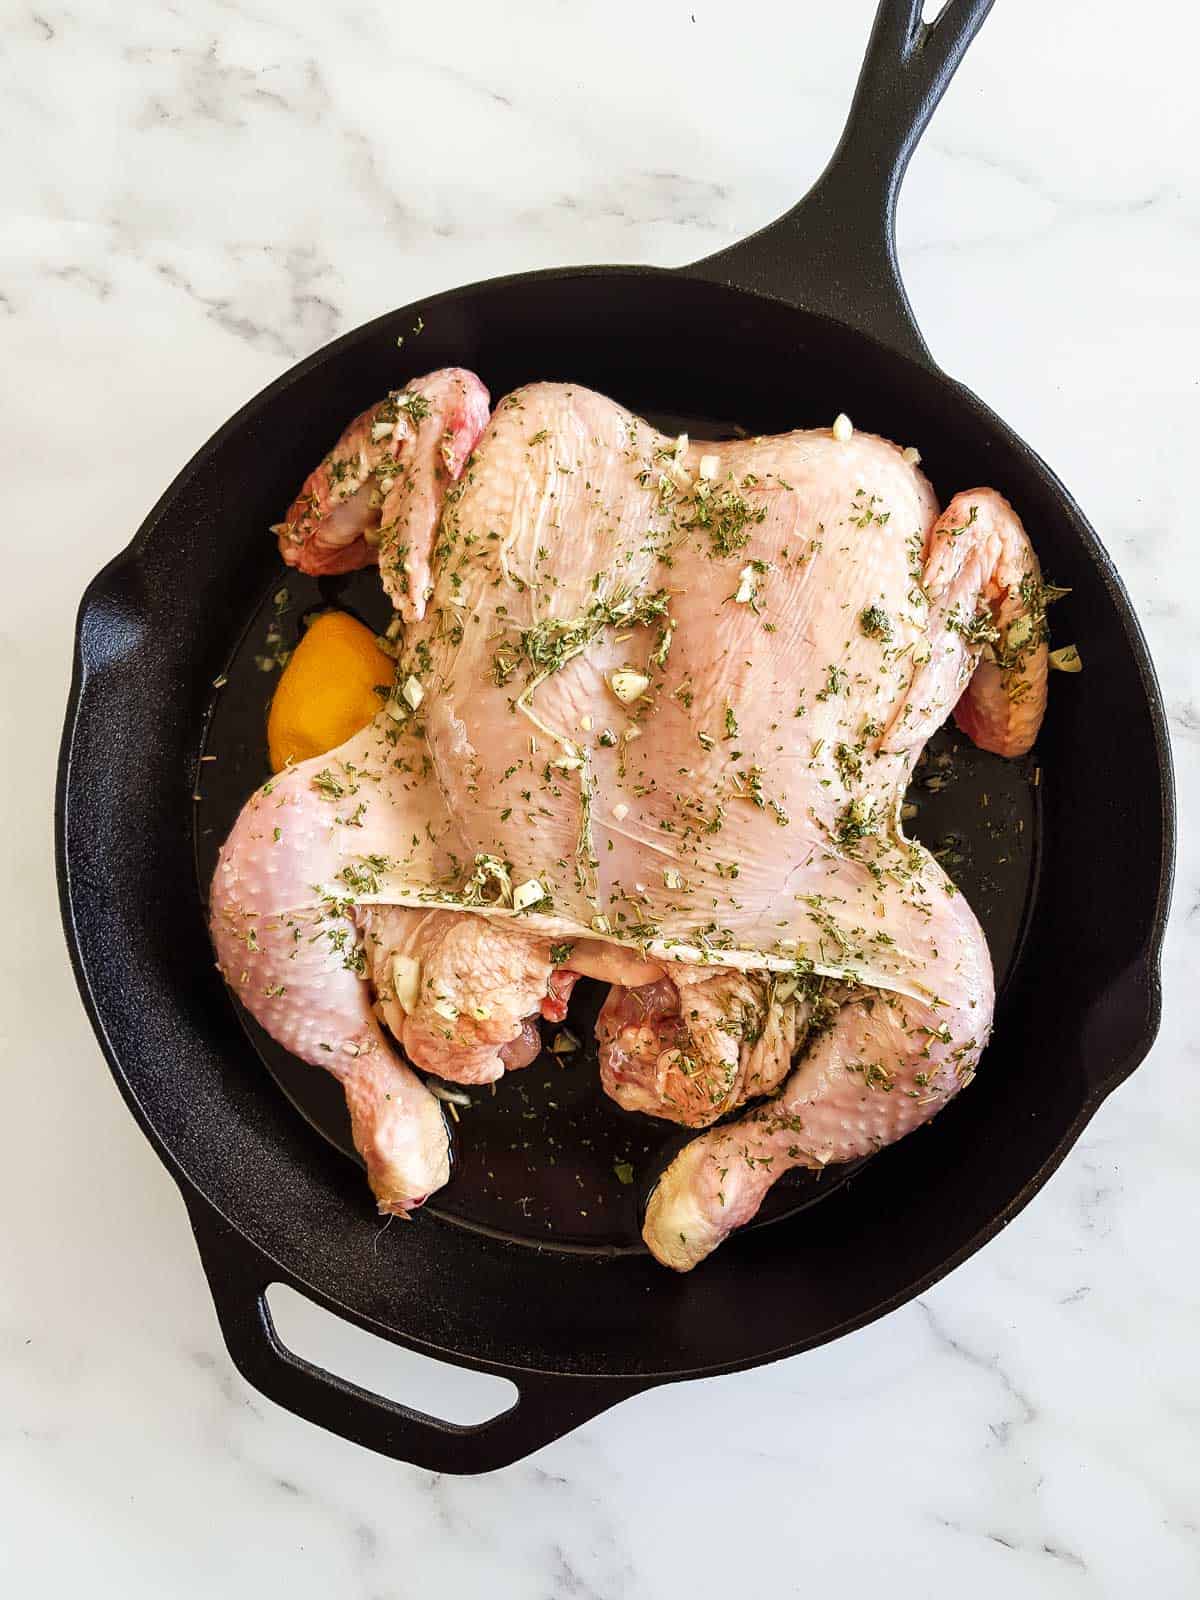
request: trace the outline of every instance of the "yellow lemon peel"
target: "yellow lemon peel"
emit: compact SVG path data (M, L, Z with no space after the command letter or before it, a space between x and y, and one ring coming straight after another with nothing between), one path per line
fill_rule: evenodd
M278 683L270 708L267 732L272 771L323 754L343 743L373 718L383 702L376 688L390 689L395 663L379 647L371 630L344 612L330 611L316 617L296 648Z

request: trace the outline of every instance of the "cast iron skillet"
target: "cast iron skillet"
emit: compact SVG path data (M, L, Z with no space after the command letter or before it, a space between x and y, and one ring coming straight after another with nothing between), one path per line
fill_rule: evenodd
M913 147L991 0L952 0L933 26L920 22L921 0L883 0L843 138L827 170L797 208L751 239L682 271L606 268L542 272L463 288L375 320L297 366L231 419L180 474L128 547L91 584L82 602L56 804L62 913L82 995L121 1092L184 1195L229 1351L247 1380L281 1404L353 1441L438 1471L475 1472L511 1462L651 1384L752 1366L837 1338L915 1296L976 1250L1027 1202L1058 1164L1103 1099L1144 1057L1159 1025L1159 953L1174 857L1173 789L1164 712L1144 641L1119 578L1082 513L1045 464L978 400L936 368L918 332L897 272L893 229L897 188ZM767 432L850 414L858 426L918 444L940 497L981 482L996 486L1018 506L1050 575L1073 590L1054 615L1059 638L1080 644L1085 675L1056 682L1036 759L1012 777L971 763L955 821L1005 988L979 1082L927 1130L886 1151L819 1195L798 1189L779 1210L801 1212L734 1237L694 1274L679 1278L627 1247L612 1204L604 1239L562 1226L562 1205L527 1226L482 1190L455 1213L453 1180L439 1212L381 1234L363 1182L315 1105L301 1118L262 1067L212 965L195 862L204 868L234 787L244 796L259 774L232 722L216 762L198 766L208 729L229 716L212 685L254 653L257 607L282 581L268 527L349 416L409 376L449 362L475 368L497 396L524 380L551 378L587 383L659 419L686 415ZM395 1343L513 1379L521 1396L511 1410L477 1427L452 1426L349 1385L289 1352L275 1336L263 1292L278 1280ZM507 1160L503 1121L479 1117L459 1149ZM241 760L232 779L193 809L193 793L227 758ZM548 1138L573 1120L534 1104L524 1123ZM1001 824L979 796L1007 783ZM973 851L990 850L995 872L972 869Z

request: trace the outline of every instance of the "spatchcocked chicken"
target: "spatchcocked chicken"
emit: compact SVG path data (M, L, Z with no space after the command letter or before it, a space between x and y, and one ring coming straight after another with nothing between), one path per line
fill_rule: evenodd
M448 1179L448 1144L439 1103L411 1067L459 1083L486 1083L529 1063L539 1051L538 1016L561 1020L578 975L612 985L598 1023L603 1087L620 1105L699 1129L653 1190L643 1235L659 1261L686 1271L755 1213L768 1187L791 1166L818 1168L866 1155L924 1123L973 1076L993 1018L992 964L975 915L933 858L899 824L904 789L927 738L951 714L980 747L1010 756L1030 748L1045 708L1047 591L1020 519L994 490L968 490L940 510L915 452L849 426L708 444L665 436L602 395L565 384L534 384L504 397L489 418L487 392L469 372L446 369L414 382L359 417L309 479L278 532L284 560L311 573L346 571L375 560L403 624L394 689L372 724L334 752L289 768L251 796L222 851L212 890L211 925L222 971L243 1004L283 1046L340 1078L379 1209L405 1215Z

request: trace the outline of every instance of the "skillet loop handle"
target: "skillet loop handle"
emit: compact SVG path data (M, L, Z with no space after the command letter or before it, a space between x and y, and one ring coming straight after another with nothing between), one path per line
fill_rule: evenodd
M689 272L764 293L858 328L932 370L937 370L918 328L902 283L896 256L895 219L899 189L913 151L965 51L990 10L993 0L949 0L932 23L922 22L922 0L881 0L843 133L827 167L805 197L785 215L750 237L693 265Z
M543 1374L505 1374L518 1383L519 1399L510 1409L478 1425L466 1426L441 1420L364 1389L295 1354L279 1338L265 1297L272 1282L285 1282L302 1294L309 1291L273 1265L201 1200L188 1197L189 1214L227 1349L241 1375L259 1392L292 1413L355 1444L434 1472L465 1474L488 1472L521 1459L645 1387L635 1379L602 1380ZM370 1332L387 1335L385 1329L365 1323Z

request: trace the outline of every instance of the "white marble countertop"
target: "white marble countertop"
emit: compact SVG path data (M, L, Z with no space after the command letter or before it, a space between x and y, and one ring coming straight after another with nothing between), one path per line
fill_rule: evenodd
M268 1584L296 1596L621 1600L795 1593L1073 1597L1200 1593L1200 1291L1197 1274L1200 1050L1185 1007L1200 941L1200 567L1190 474L1200 425L1200 212L1197 208L1196 13L1181 0L1000 0L918 151L901 203L901 256L930 348L1049 458L1090 514L1126 578L1159 666L1175 740L1184 824L1161 1037L1147 1066L1108 1101L1045 1191L991 1246L919 1301L847 1341L764 1370L642 1395L518 1466L476 1481L444 1479L378 1459L293 1419L247 1389L226 1359L179 1197L119 1100L77 1001L58 928L48 814L76 603L87 578L126 541L177 468L231 411L295 360L365 318L439 288L525 267L596 260L677 263L711 251L784 210L815 175L837 136L873 3L557 1L419 9L367 0L205 0L157 6L47 3L4 8L3 247L0 276L7 605L0 614L1 718L9 760L2 807L5 1148L0 1187L0 1588L15 1596L245 1596ZM378 1377L349 1336L333 1333L330 1360L351 1376ZM471 1387L451 1374L444 1387L452 1409Z

